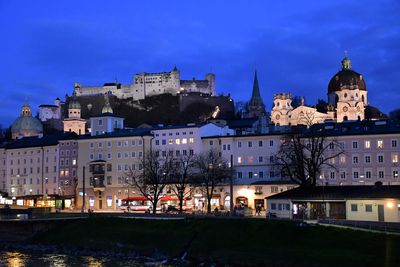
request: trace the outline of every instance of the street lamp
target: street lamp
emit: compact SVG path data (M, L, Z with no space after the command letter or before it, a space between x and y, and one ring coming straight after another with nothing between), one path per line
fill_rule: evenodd
M322 196L323 200L322 202L322 206L324 217L326 217L327 213L326 215L325 199L324 192L325 184L324 177L321 173L319 179L322 180Z

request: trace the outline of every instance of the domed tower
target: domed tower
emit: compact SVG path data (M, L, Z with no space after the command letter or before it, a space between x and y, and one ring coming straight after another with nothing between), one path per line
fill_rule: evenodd
M274 124L279 126L290 125L290 119L293 108L291 104L291 94L289 93L283 93L281 94L275 94L274 96L274 100L273 107L271 113L271 120Z
M64 119L63 123L64 125L64 132L74 132L77 134L82 135L80 134L85 134L85 126L86 122L85 120L81 118L81 106L77 98L77 95L76 90L74 90L72 98L69 102L68 109L68 118Z
M32 117L31 109L26 100L22 108L21 114L13 123L11 127L12 137L14 139L21 137L37 136L42 133L43 133L43 128L42 124L38 118Z
M342 69L331 78L328 87L328 103L336 108L336 112L337 122L340 122L348 120L365 120L365 108L368 104L366 85L365 81L362 75L352 70L351 61L346 54L342 61Z
M78 100L77 99L77 94L75 90L74 90L73 94L72 99L69 103L68 108L68 118L81 118L81 106Z

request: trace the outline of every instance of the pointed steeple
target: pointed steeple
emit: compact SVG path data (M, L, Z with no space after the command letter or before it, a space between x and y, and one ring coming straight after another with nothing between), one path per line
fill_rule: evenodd
M248 101L249 111L249 116L252 117L258 117L265 113L265 106L261 97L258 80L257 73L255 69L254 80L253 85L252 96L249 102Z
M257 100L261 99L261 97L259 87L257 75L257 70L255 70L253 86L252 95L252 99L257 99Z

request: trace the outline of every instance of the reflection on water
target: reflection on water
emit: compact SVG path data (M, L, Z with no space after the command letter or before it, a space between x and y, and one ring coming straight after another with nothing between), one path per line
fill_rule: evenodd
M104 264L105 260L103 259L97 259L93 257L84 257L88 267L100 267L104 266Z
M17 267L26 266L26 263L29 259L29 255L24 254L19 252L12 252L6 251L8 252L4 252L4 258L6 261L6 266L13 267ZM3 257L0 258L0 263L3 263Z
M146 262L139 262L135 260L123 259L120 260L115 258L111 259L102 257L82 256L72 256L64 254L49 254L31 253L16 251L0 251L0 267L17 267L34 266L43 267L47 266L52 267L67 267L71 266L75 267L86 266L92 267L125 266L143 266ZM147 262L146 266L147 265L158 266L176 266L175 264L167 265ZM179 266L183 266L180 263Z

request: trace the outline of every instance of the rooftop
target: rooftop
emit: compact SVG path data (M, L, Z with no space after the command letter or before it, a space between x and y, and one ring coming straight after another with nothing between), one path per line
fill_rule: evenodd
M78 136L74 133L70 133L68 132L66 133L59 132L57 133L47 135L30 137L26 137L19 139L16 140L6 145L6 149L15 149L31 147L39 147L57 145L59 141L59 140L74 139Z
M360 185L356 186L326 186L308 187L302 188L300 187L280 193L266 198L269 199L280 199L303 200L319 200L323 199L328 200L335 200L358 199L371 199L394 198L400 199L400 185L375 185L371 186L367 185Z

